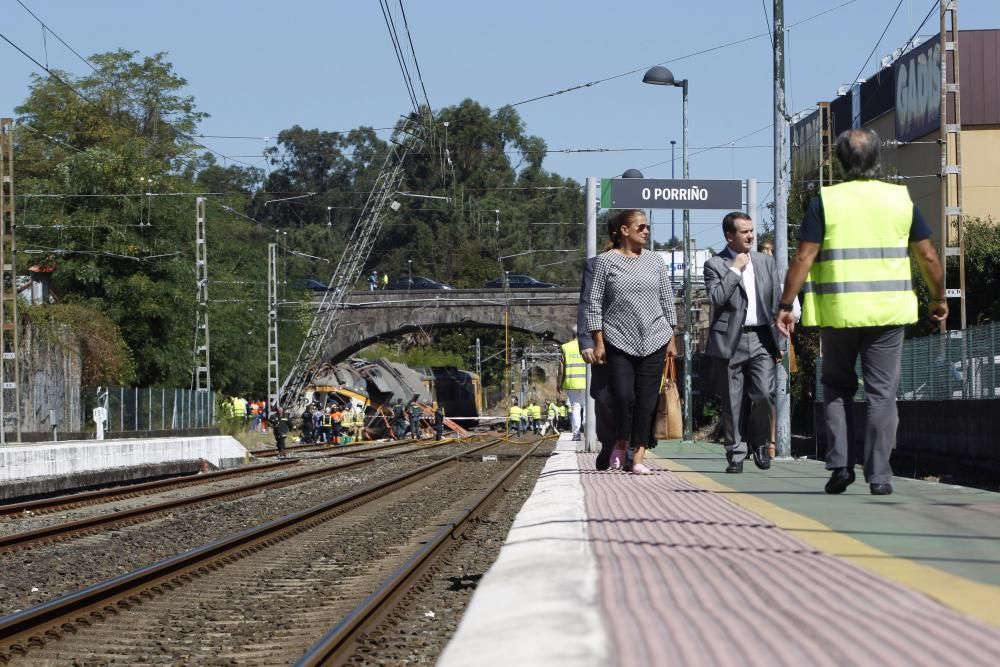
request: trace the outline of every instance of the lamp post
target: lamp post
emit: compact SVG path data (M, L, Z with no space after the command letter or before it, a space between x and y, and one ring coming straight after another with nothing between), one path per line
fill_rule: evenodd
M671 236L670 240L671 244L671 285L675 285L675 269L674 254L675 248L673 243L676 238L675 227L675 209L671 209ZM676 140L671 140L671 180L675 179L675 154Z
M693 325L691 284L692 280L691 273L690 214L688 209L683 210L683 220L684 286L684 313L685 319L683 333L684 357L684 407L683 441L692 440L693 425L692 412L692 390L691 367L692 363L691 330ZM689 177L688 148L688 79L677 81L670 70L662 66L654 66L645 73L642 81L649 84L682 87L682 112L683 124L682 147L683 177L686 181Z

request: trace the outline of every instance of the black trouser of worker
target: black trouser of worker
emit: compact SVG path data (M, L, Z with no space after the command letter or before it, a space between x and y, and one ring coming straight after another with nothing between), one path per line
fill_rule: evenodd
M444 425L435 425L435 440L440 441L443 437Z
M276 435L276 445L277 451L279 455L283 455L285 450L286 444L286 435Z
M339 444L341 435L341 422L335 422L332 426L333 443Z
M606 354L609 376L608 380L614 402L615 418L615 438L644 447L650 444L650 436L652 432L665 360L666 345L649 355L640 357L631 355L606 343Z

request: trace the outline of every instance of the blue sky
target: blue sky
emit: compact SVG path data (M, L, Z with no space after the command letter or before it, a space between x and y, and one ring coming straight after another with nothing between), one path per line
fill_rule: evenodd
M635 151L553 153L545 161L546 169L583 182L586 176L614 176L633 166L651 178L670 178L670 139L677 140L677 173L680 177L681 89L641 84L646 67L663 62L680 78L690 79L690 152L743 138L731 145L691 157L691 178L757 178L762 201L773 188L771 50L765 19L773 0L703 0L691 3L639 0L613 3L559 0L485 2L478 0L403 0L428 99L435 109L472 98L491 109L635 70L640 71L585 88L516 106L529 133L543 137L550 149L644 149ZM259 2L254 1L21 0L81 56L123 48L146 54L165 51L201 110L212 115L200 127L205 135L270 137L293 125L343 131L361 125L389 127L410 105L378 2L364 0ZM875 72L880 58L905 43L936 0L904 0L878 47L879 39L900 0L786 0L789 111L796 112L833 97L838 86ZM0 0L4 20L0 32L41 62L82 76L89 68L39 24L16 0ZM0 41L0 66L3 72L0 115L9 115L26 96L30 73L39 70L6 42ZM1000 1L966 0L960 3L959 26L964 29L1000 27ZM204 138L204 144L229 156L258 156L269 143L263 139ZM720 244L719 213L692 212L693 231L700 247ZM670 212L660 210L653 215L656 239L669 238ZM758 35L764 36L699 55L683 56ZM937 33L936 13L919 34L927 36ZM827 10L832 11L800 25L795 24ZM260 162L257 157L236 157L243 162Z

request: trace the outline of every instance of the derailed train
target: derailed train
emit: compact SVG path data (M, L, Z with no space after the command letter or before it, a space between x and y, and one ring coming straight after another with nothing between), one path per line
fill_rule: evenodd
M474 373L451 367L414 368L382 358L371 360L353 358L344 362L322 366L313 377L313 384L307 388L307 400L322 407L334 402L344 405L362 406L365 410L368 435L375 438L389 435L389 418L397 399L405 404L415 402L423 407L425 416L429 418L436 403L442 406L447 417L466 429L475 426L482 411L482 390L479 377Z

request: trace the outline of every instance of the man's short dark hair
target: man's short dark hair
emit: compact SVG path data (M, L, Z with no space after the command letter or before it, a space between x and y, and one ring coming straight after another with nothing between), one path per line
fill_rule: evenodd
M751 217L747 214L741 211L734 211L725 215L722 222L722 227L725 234L732 234L736 233L736 220L746 219L744 220L751 220Z
M846 180L871 179L878 177L880 166L880 138L874 130L857 128L843 131L837 138L835 145L837 158L844 170Z

